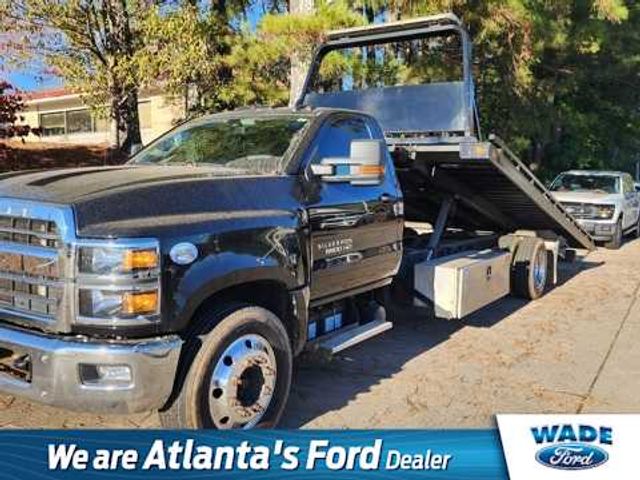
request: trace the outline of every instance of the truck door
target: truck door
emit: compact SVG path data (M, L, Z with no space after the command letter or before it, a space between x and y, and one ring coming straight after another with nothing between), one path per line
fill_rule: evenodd
M401 256L402 225L401 196L391 160L387 154L384 177L379 185L353 185L349 183L327 183L312 175L307 174L307 194L305 199L310 228L310 276L312 300L348 296L361 287L379 284L397 273ZM310 164L320 163L323 158L349 157L351 140L382 138L382 134L376 123L367 117L354 114L332 114L324 121L304 156L303 167L308 173Z

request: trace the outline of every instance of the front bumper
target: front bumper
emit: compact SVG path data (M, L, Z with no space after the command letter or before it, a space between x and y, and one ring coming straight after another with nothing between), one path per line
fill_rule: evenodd
M587 220L579 219L578 222L596 241L606 241L610 240L614 237L617 225L617 222L612 220Z
M77 411L111 413L131 413L157 409L164 405L173 388L182 342L178 336L169 336L150 339L110 342L93 340L82 337L68 337L44 334L0 324L0 392L28 398L34 401ZM89 384L80 377L81 365L109 365L128 366L131 373L131 382L125 385ZM22 378L6 367L8 360L18 357L27 361L29 375Z

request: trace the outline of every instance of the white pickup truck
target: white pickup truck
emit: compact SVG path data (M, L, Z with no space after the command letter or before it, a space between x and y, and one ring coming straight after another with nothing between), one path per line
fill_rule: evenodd
M632 176L628 173L611 171L572 170L560 174L552 183L550 189L555 197L597 241L602 241L607 248L616 249L620 248L624 234L633 233L640 238L640 195L636 190Z

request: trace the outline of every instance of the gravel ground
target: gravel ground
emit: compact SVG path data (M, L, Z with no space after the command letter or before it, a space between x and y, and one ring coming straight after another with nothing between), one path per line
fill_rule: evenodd
M307 359L299 362L295 373L294 386L282 425L288 428L492 427L495 413L614 412L640 412L640 339L640 241L628 242L620 251L599 250L561 267L561 285L536 302L528 303L509 298L481 311L462 322L427 320L414 312L398 321L393 329L377 338L346 351L329 362ZM128 416L85 415L41 406L13 397L0 395L0 428L159 427L157 413Z

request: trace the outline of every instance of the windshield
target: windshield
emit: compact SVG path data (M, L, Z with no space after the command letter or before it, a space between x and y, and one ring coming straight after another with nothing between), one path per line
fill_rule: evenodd
M551 191L564 192L591 192L613 194L620 192L618 177L614 176L598 175L586 175L562 174L555 180L551 186Z
M147 164L172 166L181 165L215 167L221 169L223 173L236 174L269 174L280 173L283 168L283 159L295 143L308 123L307 117L296 115L269 116L217 119L206 118L186 123L158 139L132 158L129 163L135 165Z

